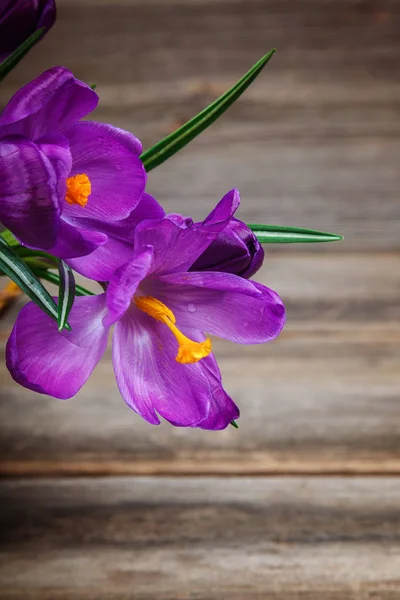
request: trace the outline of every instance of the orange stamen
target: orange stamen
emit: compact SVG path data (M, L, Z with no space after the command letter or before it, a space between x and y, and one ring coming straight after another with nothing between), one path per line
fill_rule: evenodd
M91 183L88 176L83 173L68 178L66 182L67 184L67 191L65 199L68 204L74 205L78 205L82 207L85 207L88 201L88 198L91 193Z
M176 357L176 361L183 364L195 363L210 354L212 349L212 344L210 339L200 342L196 342L185 336L176 326L176 318L172 311L160 301L153 297L149 296L141 296L133 298L138 308L156 320L164 323L168 327L175 337L178 343L178 352Z

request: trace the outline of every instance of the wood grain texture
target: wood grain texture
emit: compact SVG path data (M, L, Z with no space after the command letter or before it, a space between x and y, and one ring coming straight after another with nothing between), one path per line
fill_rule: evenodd
M59 19L54 29L8 79L0 94L3 104L16 88L53 64L64 64L85 81L97 83L101 101L95 117L132 130L149 146L187 120L240 77L261 55L276 45L278 52L255 84L222 119L175 158L151 173L149 189L168 209L202 217L229 188L239 187L243 200L241 218L249 221L313 227L345 234L345 243L339 246L321 245L313 248L321 253L370 248L388 249L399 248L400 128L399 110L400 88L400 12L397 0L339 0L333 4L323 0L296 2L289 0L234 0L151 2L144 1L59 0Z
M202 473L274 473L400 473L399 395L400 385L400 329L399 324L400 254L322 255L303 254L274 256L267 260L259 279L279 291L288 307L288 320L285 332L273 343L262 346L245 347L215 340L214 347L223 375L225 387L242 409L239 432L231 428L220 433L172 428L166 423L159 427L150 426L127 408L116 389L109 349L91 378L77 397L65 402L29 392L13 382L2 361L0 369L1 473L11 475L35 474ZM1 343L3 348L14 317L14 312L3 325Z
M375 480L285 478L269 479L220 480L211 478L162 479L154 478L116 478L112 479L2 482L0 486L2 502L2 540L0 574L0 594L2 599L57 600L73 598L79 600L149 599L168 600L176 599L275 598L311 600L368 599L395 600L400 595L400 483L398 479L382 478L377 486Z

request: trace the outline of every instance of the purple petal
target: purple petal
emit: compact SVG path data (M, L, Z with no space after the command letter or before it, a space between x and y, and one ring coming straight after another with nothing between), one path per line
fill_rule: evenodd
M60 201L58 193L58 180L54 169L50 161L37 145L27 140L16 136L7 138L0 141L0 221L16 235L24 244L44 249L50 248L56 241L59 224L60 212ZM64 149L60 148L61 154Z
M140 222L147 219L159 219L165 217L165 211L155 198L148 193L146 191L142 196L139 203L131 213L126 220L126 224L128 224L133 227L137 225Z
M139 225L135 231L135 248L142 248L149 245L153 247L155 259L154 266L154 273L161 274L186 271L206 249L217 236L228 224L239 203L239 195L236 190L232 190L222 198L216 207L202 223L194 224L190 219L177 215L168 215L160 221L154 221L154 223L145 222Z
M108 242L108 236L101 232L87 230L76 227L70 224L61 217L57 240L55 245L49 249L49 253L64 259L71 259L80 256L84 256L88 255L100 247Z
M223 388L222 384L221 375L215 356L212 353L197 363L203 374L208 379L210 386L210 408L207 417L202 421L198 423L197 427L208 430L219 430L224 429L229 425L231 421L240 417L240 411L236 405ZM206 336L201 332L184 328L183 333L189 338L199 342L204 341Z
M21 310L7 344L6 356L7 366L16 382L32 390L59 398L64 399L74 396L88 379L107 346L108 330L102 324L102 319L105 313L105 294L76 298L69 319L73 331L59 333L55 322L31 302Z
M141 151L141 143L131 134L107 124L91 122L84 122L73 125L66 133L69 140L73 163L71 175L84 173L89 177L91 184L91 193L85 208L73 205L65 205L64 210L66 215L71 218L98 219L105 222L114 222L129 217L132 211L138 204L144 191L146 182L146 173L142 163L138 157Z
M162 276L151 281L151 289L148 293L160 300L173 311L177 320L177 326L197 329L238 343L249 344L264 343L278 336L285 323L285 308L279 296L272 290L257 283L245 280L235 275L224 273L205 272L199 273L189 272Z
M47 30L51 28L55 20L56 14L56 9L54 0L2 0L0 8L0 62L6 59L8 55L15 51L31 34L44 26Z
M201 360L199 364L210 383L212 394L209 413L205 419L198 423L199 428L207 430L220 430L224 429L234 420L240 417L240 412L237 406L226 392L222 386L221 375L215 358L212 354Z
M138 223L145 220L154 218L158 219L163 217L164 213L162 208L158 203L150 194L144 193L138 205L132 212L128 218L117 222L101 224L102 231L106 233L109 237L108 242L97 249L88 256L83 256L69 261L69 263L76 271L89 278L99 281L109 281L116 270L123 265L133 259L134 255L134 248L133 244L134 230ZM100 223L94 219L79 219L79 222L86 228L97 229Z
M145 220L158 219L162 219L165 214L160 204L149 194L145 192L142 196L138 204L132 211L128 217L117 221L101 222L101 228L109 237L113 237L134 244L134 231L137 225ZM79 216L79 223L86 228L95 230L99 228L99 220L95 218L85 217Z
M139 285L148 274L151 269L153 260L153 253L150 247L141 253L136 255L133 261L124 265L116 271L111 279L107 289L107 297L106 302L108 310L108 314L104 320L104 324L109 326L117 321L127 310L130 307L132 299Z
M133 306L116 325L113 338L113 361L118 387L126 403L146 420L153 424L159 424L158 414L176 426L189 426L194 427L208 416L211 394L208 380L204 375L198 363L183 365L175 361L177 346L175 338L164 324L156 321Z
M52 165L58 181L57 188L58 192L58 196L61 202L61 208L63 208L66 191L66 180L70 173L72 165L72 159L67 138L59 134L41 137L36 143L38 147L46 156Z
M262 265L264 257L264 250L254 234L247 225L237 219L233 218L225 228L191 267L191 271L201 271L206 270L232 273L245 278L250 278L257 272Z
M63 67L53 67L45 72L16 92L4 109L0 117L0 135L17 134L23 135L34 140L46 134L62 133L65 128L75 123L96 108L98 101L98 96L89 86L75 78L71 72Z
M98 281L109 281L112 277L115 271L126 263L133 260L135 253L133 245L123 241L109 237L106 243L97 247L89 254L83 255L83 253L79 256L68 261L71 267L79 273L88 278Z

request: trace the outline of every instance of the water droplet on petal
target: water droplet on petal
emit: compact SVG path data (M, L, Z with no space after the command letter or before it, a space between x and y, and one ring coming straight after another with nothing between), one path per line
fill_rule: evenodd
M189 305L188 303L188 311L192 313L194 313L196 310L196 308L194 304L190 303Z

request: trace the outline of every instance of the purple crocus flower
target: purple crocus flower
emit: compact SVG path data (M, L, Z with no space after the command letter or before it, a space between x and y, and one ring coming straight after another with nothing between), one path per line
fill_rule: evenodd
M90 87L75 78L70 71L62 67L56 67L47 71L18 91L11 99L0 116L0 220L26 246L47 251L64 259L88 254L125 230L126 220L137 206L143 194L147 176L139 157L142 147L138 139L129 133L107 124L79 120L97 106L98 96ZM112 234L104 233L109 225Z
M7 57L19 47L28 37L36 31L44 27L49 30L54 23L56 16L56 9L54 0L2 0L0 8L0 62L4 61Z
M58 333L56 324L32 302L23 308L15 324L7 345L7 366L17 382L37 392L67 399L76 394L86 381L105 350L110 327L114 324L113 343L113 361L118 387L126 403L151 424L160 424L159 415L176 426L199 427L205 429L222 429L239 416L239 410L223 388L219 369L211 351L213 346L203 331L242 344L256 344L270 341L279 334L285 322L285 309L278 295L262 285L229 273L215 272L196 272L188 270L230 222L239 201L237 192L233 191L225 196L204 222L194 224L180 215L168 215L162 219L145 220L136 227L134 239L135 253L133 259L115 271L104 295L76 298L69 320L73 331Z
M195 271L218 271L231 273L246 278L250 278L261 268L264 257L264 250L255 235L247 225L238 219L233 218L225 228L196 261L190 270Z

